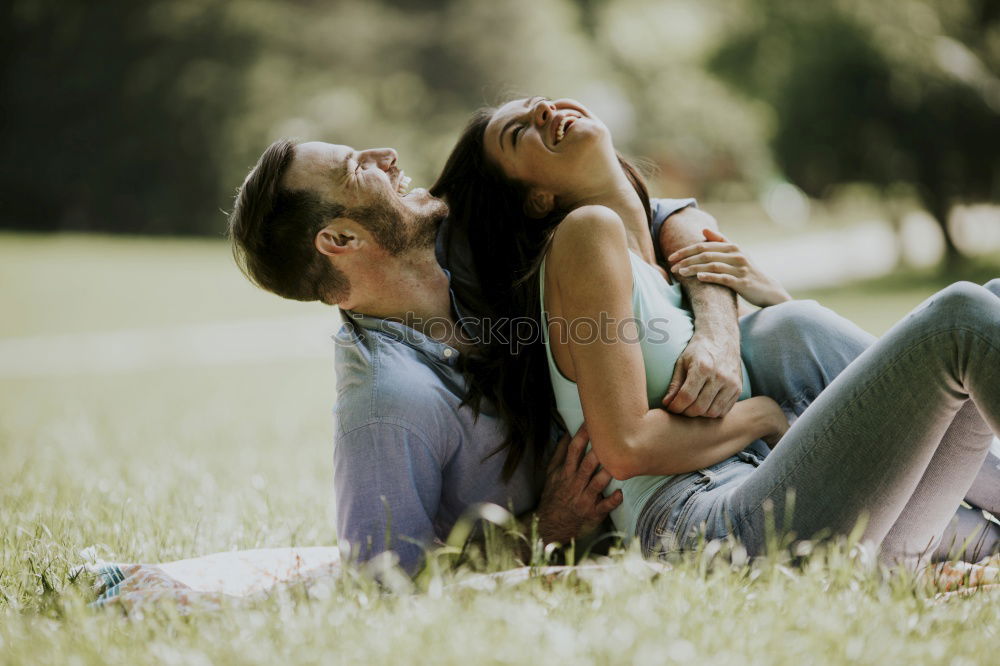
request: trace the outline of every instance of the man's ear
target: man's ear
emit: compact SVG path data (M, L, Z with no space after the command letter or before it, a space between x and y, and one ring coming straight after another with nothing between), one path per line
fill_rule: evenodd
M543 218L550 214L554 208L555 204L555 198L552 194L539 190L531 190L528 195L524 205L524 210L525 214L532 218L539 219Z
M333 222L320 230L314 240L314 245L319 252L327 256L339 256L357 250L360 245L360 240L352 226Z

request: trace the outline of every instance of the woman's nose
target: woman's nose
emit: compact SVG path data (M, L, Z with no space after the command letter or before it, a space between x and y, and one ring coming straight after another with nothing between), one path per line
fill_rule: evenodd
M553 105L547 100L539 100L535 105L533 109L533 119L536 125L541 126L548 122L554 110Z

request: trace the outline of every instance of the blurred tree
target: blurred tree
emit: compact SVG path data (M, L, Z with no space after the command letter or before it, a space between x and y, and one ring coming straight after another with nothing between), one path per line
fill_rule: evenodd
M854 0L807 0L791 3L775 0L748 0L731 35L710 60L710 66L736 88L773 106L776 118L772 144L776 160L789 178L811 195L822 196L835 184L864 181L883 188L901 183L911 184L941 227L946 240L946 269L954 266L960 256L948 230L947 217L954 203L1000 198L1000 15L995 2L980 0L958 3L941 0L902 0L892 3L864 3Z
M718 196L736 191L742 197L773 176L774 170L766 140L767 109L740 96L707 71L702 63L721 37L722 20L728 13L728 0L675 0L667 4L657 0L618 0L614 2L586 2L598 12L595 43L600 59L612 66L615 97L620 97L630 110L627 118L614 129L618 143L629 152L650 157L658 168L659 194L678 196Z
M601 9L605 8L610 0L572 0L578 9L580 19L580 24L585 34L592 39L598 35L598 29L601 18Z
M422 185L431 181L472 109L522 94L578 97L605 118L624 150L654 157L676 194L695 193L704 184L741 180L769 170L758 112L700 69L706 27L717 21L720 0L707 12L694 0L678 1L665 8L655 0L334 0L328 2L260 0L109 0L99 3L56 3L51 0L13 0L0 8L0 82L4 113L0 121L0 146L6 159L0 169L0 226L42 230L68 229L166 233L219 233L235 187L269 142L281 136L349 143L360 146L391 145L400 150L402 167Z
M60 229L190 233L218 229L219 140L229 118L242 112L242 77L236 74L254 53L255 40L230 28L223 2L138 2L119 0L95 3L60 3L41 0L18 0L4 4L4 35L0 68L3 115L0 138L4 158L0 168L0 224L6 227L51 230Z
M420 185L429 185L471 112L481 105L495 103L517 94L584 95L593 81L608 74L591 53L590 44L580 33L575 5L569 0L456 0L444 2L427 0L389 0L280 3L264 0L241 2L240 22L264 41L260 54L248 71L248 105L252 111L235 124L230 139L234 157L227 176L235 185L268 142L279 136L347 143L358 146L392 145L400 152L400 166Z
M889 4L844 0L672 0L327 0L109 0L98 3L56 3L52 0L14 0L0 6L0 143L5 159L0 169L0 226L37 229L88 229L143 232L219 233L234 190L267 143L280 136L399 148L402 167L422 185L431 181L472 109L521 93L578 97L605 119L624 151L651 157L660 168L657 194L747 194L774 175L768 136L787 174L815 195L841 180L917 183L929 208L941 216L952 200L996 188L995 144L998 64L997 5L989 1L903 0ZM702 65L714 51L713 67L755 100L725 85Z

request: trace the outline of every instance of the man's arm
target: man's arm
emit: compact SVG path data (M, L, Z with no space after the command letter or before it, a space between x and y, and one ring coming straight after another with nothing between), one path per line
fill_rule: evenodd
M694 313L694 335L677 362L672 380L663 401L664 406L671 412L691 416L720 417L728 413L739 397L742 387L739 331L735 293L727 287L699 281L696 276L676 276L687 295ZM660 228L658 242L662 257L667 257L681 249L705 240L703 229L719 230L715 218L701 210L689 206L669 216ZM670 265L663 265L664 270L670 271Z
M339 539L348 542L360 561L365 561L386 550L393 550L400 557L400 566L411 575L419 569L423 561L424 551L434 540L433 517L437 512L442 483L441 466L422 437L414 431L394 423L372 422L340 434L337 438L334 454L334 485Z

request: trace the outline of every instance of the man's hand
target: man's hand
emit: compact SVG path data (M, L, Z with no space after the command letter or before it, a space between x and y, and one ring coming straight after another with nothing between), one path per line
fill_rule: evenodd
M696 332L676 362L672 379L662 403L669 412L694 417L701 416L716 418L723 416L729 412L740 396L742 389L742 372L739 353L739 345L720 345L711 337L700 335Z
M721 417L729 412L739 395L742 387L739 330L737 318L737 300L734 292L726 287L701 281L693 276L679 276L681 285L687 296L694 314L694 334L675 365L672 380L663 402L664 407L674 413L695 416ZM689 207L675 213L662 225L658 241L663 256L667 257L704 239L706 227L714 230L717 224L714 218L703 211ZM667 263L664 268L671 269Z
M568 434L560 439L547 470L546 480L537 512L540 535L545 543L557 542L564 544L593 532L611 511L620 505L623 498L620 490L606 498L601 494L613 477L605 469L599 469L598 459L592 450L586 451L589 436L584 424L570 441Z
M705 242L697 243L681 249L668 257L672 273L684 277L696 277L699 281L728 287L754 305L765 307L791 300L790 296L780 283L761 271L739 247L729 241L721 234L709 229L704 229Z

